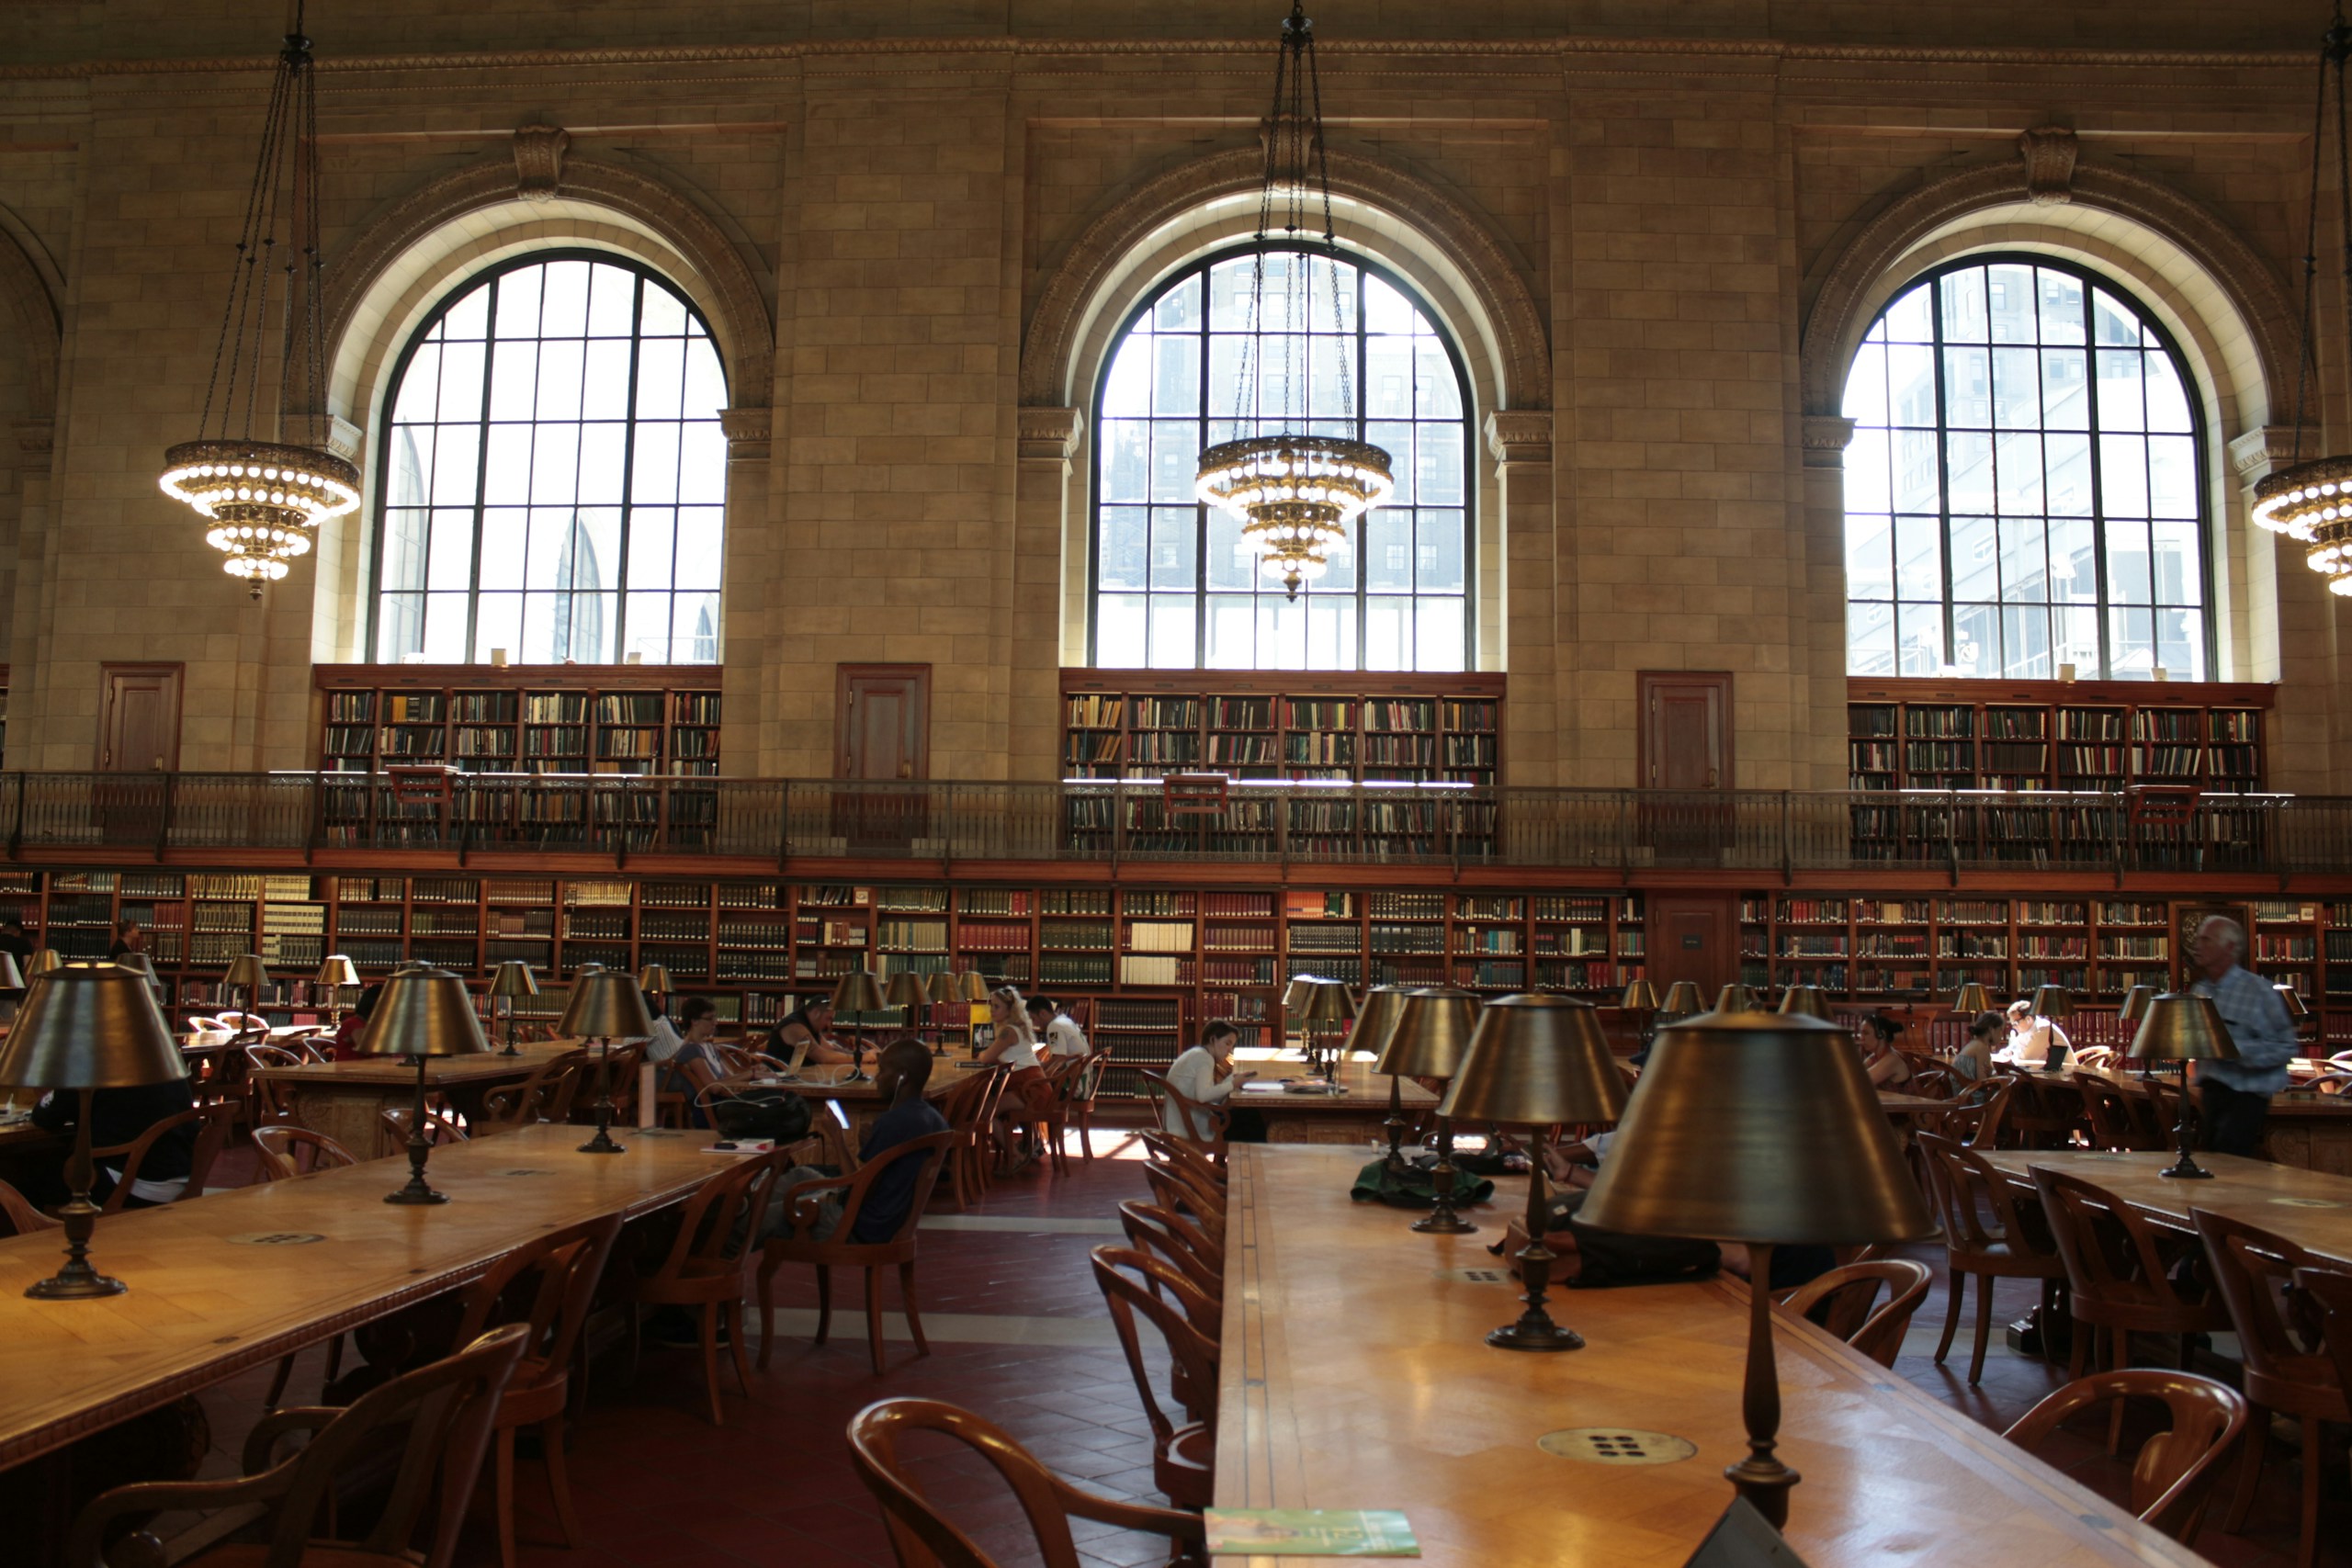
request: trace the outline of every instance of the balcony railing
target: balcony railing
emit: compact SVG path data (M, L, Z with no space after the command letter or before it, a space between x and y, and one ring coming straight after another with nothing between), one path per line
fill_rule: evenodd
M471 773L422 783L355 773L0 773L0 819L6 858L54 860L62 850L193 860L209 852L537 853L687 856L779 863L804 859L1145 862L1806 872L1900 869L2352 873L2352 798L2152 791L2104 793L1473 790L1235 783L1222 800L1171 801L1158 784L876 783Z

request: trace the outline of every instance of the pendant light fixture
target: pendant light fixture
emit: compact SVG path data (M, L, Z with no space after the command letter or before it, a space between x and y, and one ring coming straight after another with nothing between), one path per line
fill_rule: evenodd
M257 601L266 583L285 578L288 560L310 551L319 525L356 509L360 477L356 466L326 449L322 427L309 443L294 439L293 428L325 425L315 71L299 0L277 65L198 438L168 448L160 488L207 521L207 543L225 555L224 571L247 580Z
M1345 546L1353 519L1383 502L1394 490L1389 453L1361 439L1339 286L1340 274L1311 23L1295 0L1278 53L1272 112L1266 128L1264 168L1253 247L1249 314L1242 337L1233 414L1242 429L1261 427L1275 417L1275 433L1212 444L1199 457L1197 498L1240 519L1243 543L1258 554L1265 575L1281 580L1293 602L1303 583L1324 575L1333 548ZM1340 419L1351 434L1311 434L1308 333L1314 259L1327 265L1338 363ZM1269 251L1277 244L1299 256L1301 264L1280 294L1279 411L1260 406L1264 380L1265 288ZM1322 219L1320 242L1306 237L1309 201L1319 196Z
M2314 115L2292 459L2290 466L2265 477L2256 487L2253 520L2261 526L2308 545L2307 566L2327 579L2333 593L2352 597L2352 456L2335 455L2303 460L2301 444L2311 374L2316 364L2316 299L2320 197L2326 155L2330 98L2334 103L2335 134L2333 143L2339 224L2339 261L2342 266L2348 323L2352 323L2352 152L2347 151L2345 70L2352 52L2352 35L2339 0L2321 46ZM2352 369L2352 352L2346 352L2346 366Z

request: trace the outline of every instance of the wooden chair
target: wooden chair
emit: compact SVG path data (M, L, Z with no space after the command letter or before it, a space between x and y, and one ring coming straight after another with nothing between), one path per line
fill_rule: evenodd
M2170 1411L2171 1426L2144 1442L2133 1463L2130 1504L2140 1520L2186 1546L2193 1546L2223 1461L2247 1426L2247 1404L2234 1391L2210 1379L2184 1372L2143 1369L2104 1372L2075 1381L2046 1396L2007 1430L2006 1438L2030 1452L2038 1452L2060 1426L2077 1412L2115 1402L2109 1416L2109 1434L2119 1431L2123 1402L2135 1397L2161 1400Z
M0 1223L7 1226L6 1235L21 1235L56 1227L62 1223L40 1213L13 1185L0 1180Z
M2329 1261L2286 1238L2240 1220L2190 1208L2216 1287L2241 1343L2244 1395L2251 1410L2251 1429L2224 1528L2239 1533L2255 1499L2275 1413L2297 1419L2301 1432L2301 1565L2310 1568L2317 1548L2322 1422L2352 1422L2352 1407L2317 1314L2293 1311L2288 1300L2298 1270L2328 1268Z
M2086 1113L2082 1094L2071 1078L2037 1072L2018 1072L2007 1122L2018 1139L2018 1146L2029 1149L2054 1149L2071 1146L2075 1132L2085 1125Z
M1155 1483L1175 1507L1208 1507L1214 1493L1219 1358L1218 1343L1194 1325L1209 1305L1180 1271L1134 1249L1102 1247L1094 1248L1090 1258L1153 1436ZM1171 1394L1186 1407L1190 1420L1178 1424L1158 1401L1136 1320L1139 1316L1149 1322L1164 1341L1170 1360Z
M1194 1101L1169 1084L1163 1075L1146 1070L1139 1072L1151 1104L1154 1125L1197 1143L1213 1145L1221 1157L1230 1121L1230 1111L1223 1105L1208 1105ZM1197 1130L1205 1124L1213 1130L1208 1137L1200 1136Z
M2086 1046L2077 1044L2069 1055L2068 1063L2070 1067L2086 1069L2110 1066L2119 1057L2115 1047L2108 1045L2095 1045Z
M1073 1517L1167 1538L1173 1544L1173 1561L1205 1562L1202 1516L1111 1499L1073 1484L1050 1472L1001 1429L968 1411L936 1401L902 1399L877 1401L852 1418L847 1433L854 1466L880 1506L899 1568L999 1568L915 1482L913 1467L900 1461L899 1447L905 1434L920 1432L953 1438L980 1455L1013 1493L1031 1532L1041 1568L1080 1568L1080 1561L1069 1522Z
M248 1105L248 1122L254 1127L290 1120L292 1114L288 1091L281 1082L256 1076L256 1069L296 1067L306 1065L305 1054L274 1043L243 1046L240 1049L247 1067L245 1078Z
M1997 1279L2040 1280L2046 1316L2055 1282L2065 1278L2065 1269L2039 1206L2013 1196L2014 1190L1974 1150L1938 1134L1921 1133L1917 1140L1927 1159L1930 1189L1942 1227L1950 1275L1947 1324L1933 1359L1939 1366L1949 1354L1959 1323L1968 1278L1979 1280L1974 1339L1968 1381L1972 1386L1980 1382L1991 1330L1994 1282Z
M757 1366L766 1369L772 1348L772 1285L776 1269L786 1262L807 1264L815 1268L820 1312L813 1343L821 1347L828 1340L831 1313L831 1269L836 1267L863 1269L870 1355L876 1376L887 1371L877 1269L894 1265L898 1268L903 1310L919 1356L928 1356L928 1346L922 1330L914 1292L917 1228L956 1135L952 1131L922 1135L889 1149L845 1177L805 1183L792 1190L788 1229L765 1242L757 1280L762 1339ZM887 1241L869 1243L856 1241L854 1231L877 1177L901 1160L920 1159L908 1212ZM842 1208L830 1239L819 1240L797 1234L813 1223L827 1191L842 1191Z
M1049 1092L1046 1111L1031 1131L1032 1148L1048 1159L1050 1169L1056 1174L1067 1174L1069 1168L1064 1143L1070 1098L1091 1055L1050 1057L1044 1067Z
M1158 1254L1186 1277L1219 1314L1196 1324L1204 1333L1216 1336L1221 1328L1223 1251L1182 1214L1162 1207L1130 1199L1120 1203L1120 1219L1131 1247L1135 1251Z
M1808 1316L1885 1368L1893 1369L1916 1309L1927 1292L1933 1275L1925 1265L1908 1259L1877 1258L1849 1263L1832 1269L1779 1298L1781 1308L1795 1316ZM1882 1286L1888 1295L1885 1303L1871 1310Z
M1205 1190L1222 1191L1227 1182L1226 1167L1215 1153L1204 1151L1202 1145L1159 1130L1148 1128L1139 1132L1138 1139L1149 1159L1182 1169Z
M108 1542L115 1521L132 1516L263 1508L263 1543L222 1543L179 1562L203 1568L448 1568L489 1439L500 1396L525 1347L527 1331L519 1324L494 1331L451 1357L398 1378L347 1407L284 1410L263 1418L247 1437L241 1479L140 1483L107 1490L82 1510L72 1527L66 1560L91 1568L165 1562L164 1543L143 1527ZM394 1464L388 1498L358 1540L322 1540L311 1534L322 1517L329 1517L337 1483L361 1465L379 1459ZM282 1462L271 1463L279 1438L303 1430L312 1434L310 1442ZM437 1492L438 1515L427 1516Z
M1224 1247L1226 1211L1222 1194L1210 1192L1195 1186L1183 1173L1172 1167L1152 1164L1145 1167L1145 1176L1159 1206L1192 1214L1200 1229L1220 1247Z
M153 1123L130 1143L92 1149L93 1159L100 1168L119 1168L122 1174L100 1206L103 1213L119 1213L130 1196L131 1190L156 1145L183 1127L194 1129L189 1174L182 1197L200 1195L212 1161L225 1142L227 1126L233 1122L233 1107L223 1121L212 1108L193 1108Z
M959 1213L986 1193L993 1166L990 1118L985 1113L991 1108L993 1080L1001 1074L1001 1068L974 1070L950 1089L939 1107L954 1135L948 1163L952 1195Z
M1082 1160L1091 1162L1091 1121L1112 1057L1109 1049L1099 1049L1075 1060L1078 1065L1066 1082L1066 1092L1057 1101L1057 1109L1047 1128L1057 1169L1066 1172L1069 1168L1063 1143L1071 1130L1077 1133Z
M2177 1337L2182 1342L2181 1362L2186 1365L2188 1336L2229 1329L2229 1314L2218 1297L2199 1297L2176 1281L2154 1228L2110 1192L2081 1179L2037 1165L2031 1172L2065 1269L2075 1326L2069 1376L2080 1377L2094 1340L2103 1340L2113 1366L2129 1365L2128 1336L2135 1331Z
M718 1366L718 1330L723 1322L729 1329L729 1345L739 1380L748 1395L750 1368L743 1348L742 1305L751 1293L751 1266L758 1251L751 1237L781 1168L779 1152L744 1158L712 1174L686 1201L674 1235L662 1256L626 1282L626 1294L635 1307L671 1305L700 1309L700 1342L712 1424L723 1427ZM634 1322L630 1337L633 1367L642 1332Z
M251 1136L259 1156L259 1169L262 1181L288 1179L320 1170L342 1168L357 1163L356 1157L332 1137L294 1124L278 1123L254 1128Z
M471 1138L467 1129L459 1125L451 1111L428 1105L425 1111L424 1142L431 1147L468 1142ZM405 1150L409 1141L413 1107L401 1106L379 1110L379 1145L386 1138L400 1150Z
M2111 1081L2092 1073L2077 1072L2071 1077L2081 1096L2090 1129L2089 1143L2092 1148L2120 1152L2144 1151L2152 1146L2145 1141L2144 1123L2134 1115L2131 1097Z

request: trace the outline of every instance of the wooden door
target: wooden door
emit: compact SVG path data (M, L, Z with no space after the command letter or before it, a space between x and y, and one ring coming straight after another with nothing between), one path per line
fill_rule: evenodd
M843 664L837 667L837 719L836 777L842 780L911 781L927 779L930 665Z
M1683 791L1729 789L1733 782L1731 719L1732 676L1729 672L1643 671L1637 673L1641 775L1636 787Z
M183 666L179 664L107 664L102 665L103 688L102 724L97 767L100 772L125 773L173 772L177 770Z
M1662 998L1672 982L1688 979L1699 987L1703 1007L1711 1010L1720 987L1738 976L1736 896L1652 894L1647 898L1645 924L1645 972Z

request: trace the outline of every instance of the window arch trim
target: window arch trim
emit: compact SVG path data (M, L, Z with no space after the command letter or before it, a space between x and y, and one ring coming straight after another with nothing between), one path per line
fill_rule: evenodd
M1085 651L1089 666L1099 663L1102 588L1101 583L1104 398L1112 374L1131 334L1165 297L1198 276L1204 289L1203 336L1208 336L1207 278L1217 265L1256 254L1258 244L1248 242L1217 247L1192 258L1141 291L1118 321L1096 367L1087 406L1090 432L1086 533L1087 572ZM1453 330L1419 288L1399 271L1354 248L1342 246L1339 258L1363 276L1376 277L1396 291L1429 325L1446 355L1461 407L1464 616L1462 671L1476 669L1479 595L1477 427L1476 386ZM1195 501L1194 661L1188 668L1204 671L1206 648L1208 507ZM1353 664L1330 673L1370 672L1365 660L1367 573L1362 544L1364 518L1358 518L1351 530L1356 562L1352 599L1356 608ZM1365 343L1368 333L1362 286L1358 281L1354 321L1356 432L1366 428L1369 393ZM1199 421L1204 428L1211 421L1208 385L1211 355L1201 354ZM1309 256L1325 254L1308 245L1273 244L1267 251ZM1264 671L1283 668L1254 661L1249 671ZM1396 596L1418 604L1418 592ZM1253 583L1253 597L1265 592Z

